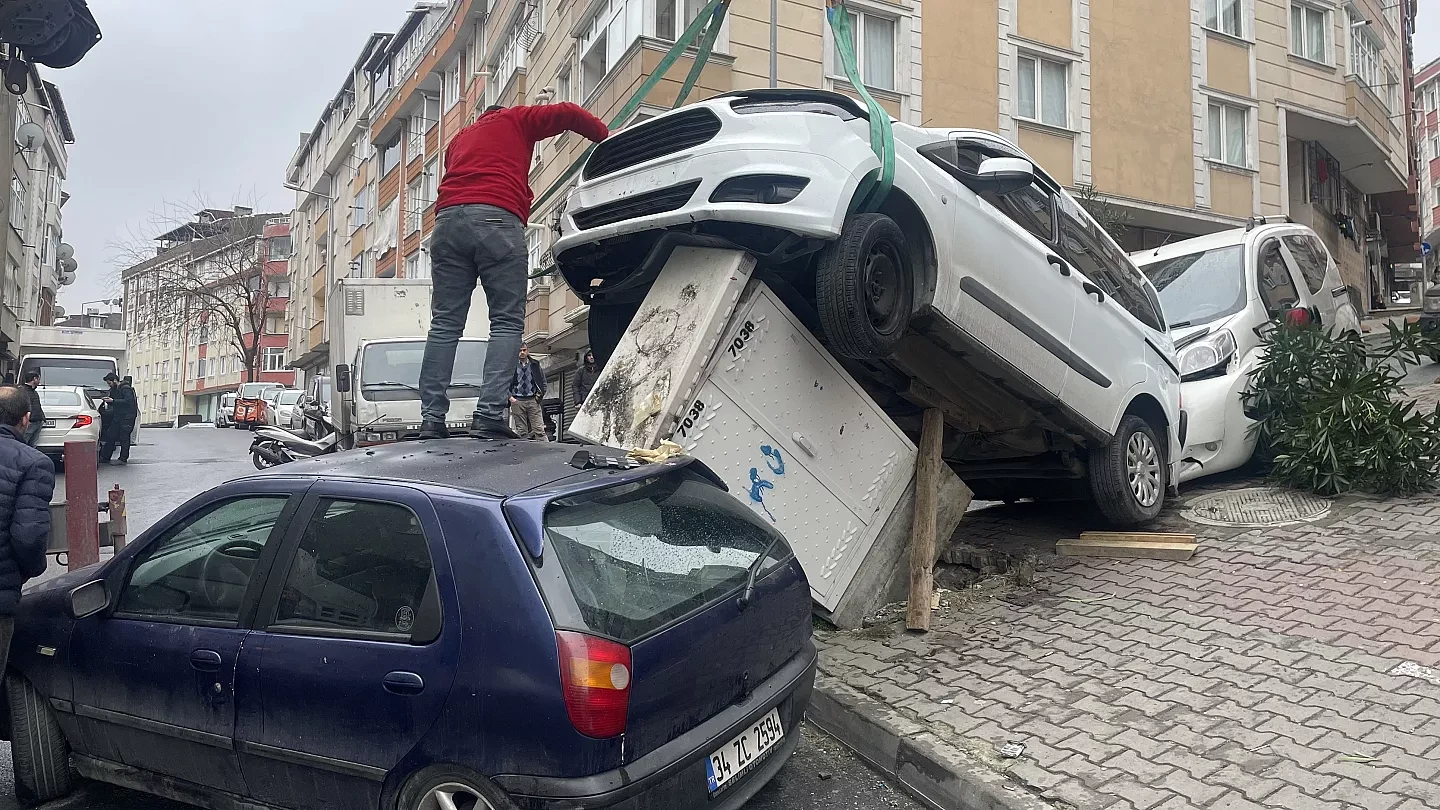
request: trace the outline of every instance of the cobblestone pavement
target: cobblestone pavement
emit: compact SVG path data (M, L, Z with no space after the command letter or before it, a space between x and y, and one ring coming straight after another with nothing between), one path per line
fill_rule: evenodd
M1375 500L1349 497L1316 523L1249 530L1194 526L1201 548L1189 562L1052 558L1041 563L1034 588L1003 586L987 598L972 591L949 592L928 636L906 635L893 623L823 636L822 674L884 703L953 747L956 756L1005 772L1017 787L1059 808L1159 810L1281 808L1285 810L1435 810L1440 801L1440 498ZM1024 504L972 514L960 528L964 537L1007 537L1013 546L1043 547L1076 532L1076 515L1054 507ZM1004 760L998 750L1008 742L1024 743L1023 755Z

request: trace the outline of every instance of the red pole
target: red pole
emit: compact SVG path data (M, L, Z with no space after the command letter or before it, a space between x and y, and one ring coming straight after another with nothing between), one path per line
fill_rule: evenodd
M66 514L68 549L68 569L73 570L99 562L98 528L98 456L96 442L65 442L64 455L66 494Z

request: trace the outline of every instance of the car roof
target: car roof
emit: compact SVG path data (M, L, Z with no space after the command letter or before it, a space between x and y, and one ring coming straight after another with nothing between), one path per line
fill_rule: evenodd
M41 390L50 390L76 392L84 394L88 390L83 386L49 385L42 384L37 388Z
M611 469L580 469L570 463L578 451L587 450L599 455L622 457L624 451L603 447L532 441L482 441L467 437L437 440L408 441L331 454L287 464L247 476L251 478L272 475L299 476L332 479L370 480L457 489L502 498L549 487L565 480L567 489L628 471ZM661 465L645 465L658 471Z
M1136 264L1141 266L1155 262L1205 251L1250 244L1272 234L1314 233L1312 229L1298 223L1286 223L1276 222L1243 227L1237 227L1172 243L1159 247L1134 252L1129 255Z

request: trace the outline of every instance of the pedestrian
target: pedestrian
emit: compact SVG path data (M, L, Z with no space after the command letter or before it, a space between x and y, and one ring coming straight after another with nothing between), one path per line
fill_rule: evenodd
M124 465L128 464L134 428L138 415L137 398L128 377L123 380L113 372L103 378L110 388L110 394L103 399L102 424L99 458L100 463L111 464L116 445L120 446L119 464Z
M534 198L528 180L537 142L570 130L598 143L609 135L605 123L578 105L567 102L536 106L488 107L476 122L462 130L450 144L435 206L438 213L431 245L432 319L419 378L422 413L421 439L447 437L448 389L451 380L457 343L463 333L477 281L483 289L489 312L489 344L470 435L485 439L517 438L503 420L507 389L515 373L525 314L528 259L525 231Z
M510 387L510 399L511 415L519 438L547 441L547 435L542 405L547 389L546 379L538 361L529 356L528 346L522 343L519 349L516 367Z
M46 570L50 528L50 509L55 481L53 464L47 456L23 441L30 420L30 398L19 386L0 387L0 672L5 671L21 590L26 580L41 575Z
M42 402L37 390L41 383L41 375L39 371L33 370L25 374L24 388L28 396L30 408L29 413L29 426L24 437L25 442L32 447L36 445L40 432L44 429L45 416Z
M582 405L597 381L599 372L593 351L587 349L585 353L582 366L576 371L573 388L574 402L577 408Z

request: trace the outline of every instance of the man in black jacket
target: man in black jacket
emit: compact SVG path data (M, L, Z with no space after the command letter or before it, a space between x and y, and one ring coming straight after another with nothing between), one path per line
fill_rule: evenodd
M26 432L24 439L27 444L34 447L41 431L44 427L45 417L43 406L37 390L41 383L41 375L39 371L31 371L25 374L24 385L24 390L28 393L30 410L29 427Z
M110 385L110 395L104 398L105 407L102 416L102 425L99 460L103 464L110 464L117 444L120 448L119 464L127 465L136 421L138 417L138 404L136 394L128 379L122 381L115 373L107 374L104 380Z
M14 617L25 581L44 573L47 563L47 551L50 529L50 507L54 486L54 466L47 456L24 442L23 436L29 422L30 401L23 387L2 387L0 391L0 672L4 671L14 626Z

